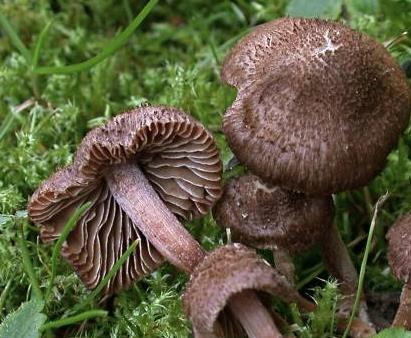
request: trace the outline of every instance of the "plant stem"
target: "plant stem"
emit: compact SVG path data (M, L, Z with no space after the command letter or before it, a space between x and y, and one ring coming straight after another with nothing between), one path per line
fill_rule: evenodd
M108 312L103 310L90 310L74 316L50 322L47 323L42 326L40 330L43 331L51 329L60 328L58 327L66 326L87 320L92 318L99 317L103 317L107 316Z
M363 193L366 206L367 211L370 219L372 218L373 212L372 205L373 205L370 192L368 187L364 187L363 189Z
M387 199L389 195L388 196L388 191L386 194L379 198L375 205L372 219L370 227L363 259L361 265L359 277L358 286L354 303L350 318L342 338L346 338L348 335L359 305L362 293L366 268L372 240L377 218L378 210Z

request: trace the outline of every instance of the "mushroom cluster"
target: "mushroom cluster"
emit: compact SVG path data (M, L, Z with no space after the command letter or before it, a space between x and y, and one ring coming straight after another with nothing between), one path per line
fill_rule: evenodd
M411 104L411 97L405 74L383 46L373 39L339 23L315 19L283 18L259 26L238 42L226 58L221 73L222 81L237 88L237 98L224 114L223 130L234 155L253 174L231 180L225 187L222 197L214 209L214 214L220 226L231 229L236 240L256 248L272 249L276 266L292 282L294 278L294 268L290 256L317 244L321 245L324 260L329 272L339 280L342 293L347 296L340 309L340 316L346 316L349 312L358 281L357 273L333 220L332 194L360 187L369 183L383 168L386 158L408 123ZM366 336L370 336L375 332L368 318L365 301L362 301L359 317L368 328ZM403 299L409 290L405 287Z
M225 59L221 74L223 81L238 90L236 99L224 116L223 129L233 153L250 171L248 175L231 179L222 191L222 166L213 136L197 121L178 109L164 106L144 106L119 115L104 125L89 132L79 146L72 164L59 170L41 185L33 195L28 207L30 219L40 227L42 241L51 242L58 238L73 211L88 200L92 205L80 218L64 244L62 254L88 288L96 287L132 242L140 240L137 248L106 286L105 294L118 292L157 269L165 260L191 276L183 297L184 310L193 323L195 337L282 337L279 327L285 322L263 300L262 295L272 295L287 303L295 302L302 310L312 311L316 306L301 296L294 287L294 268L292 256L320 244L327 268L339 281L350 306L358 281L357 273L334 222L333 194L365 185L382 170L386 158L408 123L411 97L405 75L383 46L371 38L339 23L314 19L283 18L257 27L237 44ZM402 251L404 238L409 238L410 217L404 217L389 231L390 257L394 273L405 282L401 307L395 322L410 327L411 299L409 259ZM207 254L180 222L206 215L218 200L213 214L219 225L232 230L234 240L243 243L227 244ZM353 336L368 337L375 332L367 317L364 301ZM276 268L272 267L248 247L272 250Z
M221 162L213 136L199 123L180 110L164 106L146 106L118 115L102 127L95 128L86 135L79 147L72 164L59 170L41 185L32 196L28 207L30 219L40 227L42 241L48 243L58 238L73 211L88 200L92 205L80 218L64 244L62 254L88 288L96 288L120 257L135 240L140 240L137 249L105 287L105 295L118 292L156 270L165 260L186 273L203 276L203 270L207 270L210 285L232 287L225 296L220 295L217 301L219 308L208 328L210 338L216 329L222 336L238 337L237 333L246 332L255 337L281 337L272 315L253 290L261 290L273 294L277 293L285 300L295 300L304 308L312 308L311 304L296 293L286 279L260 258L251 250L236 246L219 250L207 256L199 244L183 226L180 221L187 220L206 214L221 194ZM187 292L187 298L196 298L198 277L194 276ZM231 258L233 264L222 265L222 255L228 264ZM217 319L220 310L229 314ZM202 298L205 306L213 299ZM225 270L225 275L217 276L220 269Z

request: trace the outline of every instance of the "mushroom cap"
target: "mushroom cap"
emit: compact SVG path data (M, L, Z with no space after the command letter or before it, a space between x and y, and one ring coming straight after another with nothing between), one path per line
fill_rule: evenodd
M273 249L282 248L292 254L301 252L320 242L327 231L332 225L334 214L334 209L331 196L323 197L310 197L300 193L289 191L277 186L266 184L257 176L250 174L235 178L225 185L222 196L213 209L213 214L218 224L225 228L230 228L235 241L261 249Z
M387 233L386 237L388 241L388 261L391 269L396 278L411 287L411 258L410 254L411 232L411 213L408 213L397 220L391 227Z
M107 292L114 292L126 287L136 280L152 272L163 262L163 258L122 209L113 196L105 179L105 172L110 171L110 166L121 163L134 163L142 170L168 208L180 218L189 219L206 214L221 193L221 164L218 151L212 135L198 122L177 109L163 106L146 106L118 115L105 125L94 129L87 134L78 148L73 164L58 171L47 180L35 191L28 205L29 215L32 221L40 226L42 240L47 243L58 238L68 218L77 207L88 201L92 201L92 206L80 219L62 249L62 254L74 267L78 275L89 289L95 287L132 242L141 239L137 248L109 284Z
M208 255L196 268L192 274L183 296L183 307L186 314L191 321L195 332L212 336L217 328L217 320L231 297L245 290L256 290L271 294L288 303L295 302L299 303L302 298L294 288L287 282L286 278L274 269L265 261L257 255L255 251L240 244L236 243L218 248Z
M284 18L257 27L237 44L225 60L222 72L222 80L238 88L237 98L225 114L223 128L229 144L237 158L254 173L266 181L283 186L291 190L314 194L329 194L363 186L382 170L387 156L396 143L400 134L407 127L411 103L410 91L404 73L382 45L373 39L339 23L316 19Z

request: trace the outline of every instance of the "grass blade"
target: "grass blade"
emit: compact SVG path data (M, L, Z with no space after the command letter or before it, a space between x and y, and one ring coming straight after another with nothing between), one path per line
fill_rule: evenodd
M0 25L8 36L15 47L23 56L26 59L27 63L31 63L32 57L30 52L26 47L19 37L17 33L12 26L6 17L0 12Z
M7 283L0 295L0 320L2 316L3 308L7 295L11 285L12 280L10 278Z
M59 327L71 325L80 322L90 319L98 317L106 317L108 314L108 312L103 310L92 310L70 317L69 317L47 323L43 325L40 329L42 331L59 328Z
M37 66L41 49L42 49L45 39L50 27L51 27L52 21L50 21L44 28L39 35L36 43L32 60L32 67L34 68Z
M49 284L47 289L46 296L46 301L49 297L53 286L56 273L57 264L61 249L65 240L66 240L71 231L73 230L81 216L90 208L92 202L87 202L80 207L76 209L76 210L71 216L65 225L62 232L53 249L51 263L51 276Z
M22 258L23 267L30 281L32 288L33 294L35 298L41 301L43 300L43 295L40 289L38 280L34 271L32 263L30 258L30 254L28 250L24 236L24 226L21 222L21 228L20 233L17 237L17 241L19 245Z
M139 243L139 240L134 241L116 262L110 270L97 286L88 296L84 301L73 308L73 312L77 312L93 301L93 300L98 294L107 284L109 281L117 272L125 262L129 256L133 253Z
M71 65L59 67L37 67L33 69L34 73L39 74L66 74L83 71L88 69L94 66L113 54L119 49L126 43L133 33L139 26L151 11L154 7L157 4L158 0L150 0L142 10L135 18L126 29L113 39L109 45L105 48L96 56L86 61L79 63Z
M355 316L358 308L362 293L366 268L369 254L371 248L371 244L376 223L377 214L379 209L389 196L387 191L387 193L379 198L375 205L372 219L365 249L364 256L362 261L361 266L359 277L358 286L354 303L350 318L342 338L348 337L349 332Z

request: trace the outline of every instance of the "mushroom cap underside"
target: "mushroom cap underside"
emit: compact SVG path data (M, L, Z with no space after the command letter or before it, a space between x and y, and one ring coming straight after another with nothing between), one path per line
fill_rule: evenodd
M62 250L62 254L74 267L77 273L86 285L91 288L95 287L121 255L134 240L139 239L140 243L137 248L107 287L109 292L116 291L128 286L133 281L153 271L163 262L163 258L117 203L105 180L104 173L113 165L121 163L134 163L142 169L160 197L171 211L181 218L189 219L205 214L220 195L221 165L218 152L212 136L201 124L177 109L161 106L151 106L135 109L116 117L103 126L92 130L86 136L79 147L72 164L58 171L42 184L33 195L28 206L30 219L40 227L42 241L49 242L55 240L59 235L72 212L82 204L88 201L92 203L88 211L81 217L73 231L69 236Z

